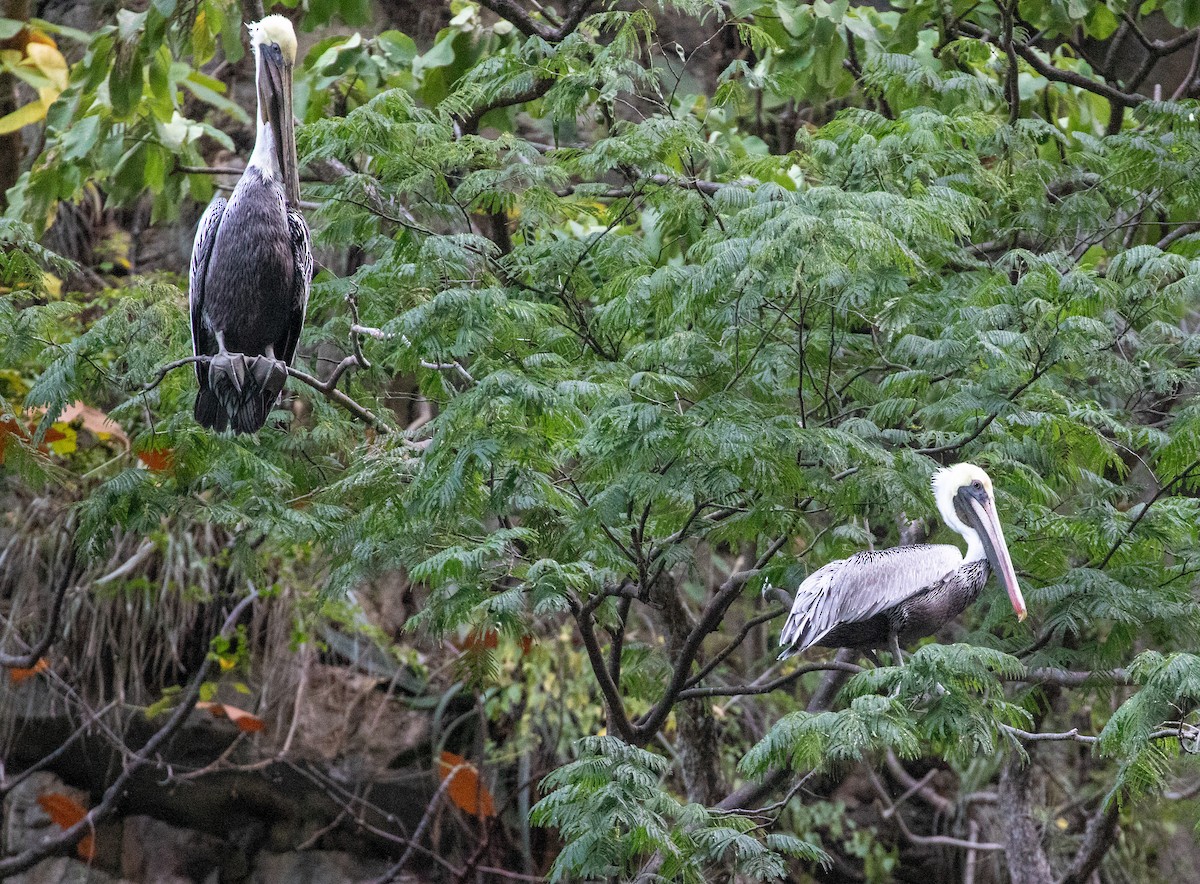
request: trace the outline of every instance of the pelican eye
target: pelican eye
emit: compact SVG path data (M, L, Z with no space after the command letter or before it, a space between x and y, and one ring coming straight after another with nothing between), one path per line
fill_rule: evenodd
M981 480L976 479L972 481L970 487L975 491L983 491L984 487Z

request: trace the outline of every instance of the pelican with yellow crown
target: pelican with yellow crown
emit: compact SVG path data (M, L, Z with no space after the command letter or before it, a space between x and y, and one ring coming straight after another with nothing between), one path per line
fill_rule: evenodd
M830 562L809 576L799 587L781 637L782 659L813 646L892 650L895 666L901 662L900 644L931 634L953 619L978 598L993 570L1006 590L1018 620L1024 620L1026 611L996 510L992 481L982 469L967 462L938 470L931 479L935 502L946 524L967 540L965 557L954 545L923 544L860 552L842 560Z
M313 264L309 230L301 212L292 105L292 74L298 45L292 24L281 15L270 15L249 27L256 68L257 100L257 138L249 163L228 200L215 198L198 224L190 266L189 297L194 355L204 358L195 364L199 389L194 408L195 419L206 428L252 434L262 427L281 393L296 351L305 316Z

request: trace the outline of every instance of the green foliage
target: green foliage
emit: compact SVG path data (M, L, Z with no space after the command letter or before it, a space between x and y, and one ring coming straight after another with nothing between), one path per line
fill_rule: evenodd
M139 12L121 10L114 23L89 35L54 27L53 31L84 45L83 58L72 67L70 84L48 111L45 148L10 196L10 213L18 213L40 228L52 221L58 201L77 201L86 185L101 187L115 205L131 203L148 190L154 194L154 218L173 219L184 197L205 201L212 195L210 176L178 174L178 167L205 165L200 152L205 136L233 151L233 143L223 130L202 120L192 120L183 114L186 97L194 97L210 108L236 120L248 120L245 110L225 96L226 85L199 70L221 46L226 59L240 58L240 5L232 0L205 0L196 4L162 0Z
M876 696L860 696L852 701L847 709L814 714L803 711L792 712L774 725L766 737L746 754L740 766L748 773L761 774L772 767L791 766L798 771L819 769L826 765L858 760L865 754L890 749L907 758L918 755L920 743L907 710L896 699Z
M532 810L533 823L558 827L568 845L556 859L550 879L609 877L631 879L645 863L654 860L653 880L695 882L710 880L715 869L724 869L753 880L775 880L783 877L787 869L782 856L794 856L817 862L825 861L820 849L797 838L780 834L757 837L754 824L743 816L716 813L696 804L683 805L660 786L660 779L669 767L667 760L609 737L593 737L579 741L579 758L549 775L542 786L551 791Z
M46 127L46 145L18 189L0 240L0 302L0 355L22 381L3 414L44 407L43 428L75 398L105 408L130 434L134 454L74 472L23 440L8 449L77 491L80 549L102 552L115 529L147 534L169 513L235 534L230 555L249 572L301 554L320 561L329 597L401 569L417 587L422 635L558 636L578 719L545 741L558 764L573 737L595 731L607 678L631 726L580 744L580 757L551 773L534 819L561 832L556 876L629 876L655 857L663 880L699 880L716 867L763 879L787 875L786 855L816 861L816 849L679 798L671 762L640 747L654 739L681 740L667 685L725 688L755 682L770 663L739 651L702 670L756 609L762 577L790 588L815 568L866 546L897 543L896 517L927 522L935 541L958 542L938 522L927 484L938 466L967 459L987 468L1032 617L1020 625L994 586L965 615L957 644L927 643L905 665L855 675L832 711L801 712L790 695L723 706L721 772L757 776L772 768L837 773L885 755L945 759L962 779L982 765L980 790L1013 745L1004 728L1103 727L1098 750L1072 784L1127 798L1155 791L1184 768L1166 731L1198 703L1196 574L1200 569L1200 338L1198 334L1200 147L1195 101L1148 101L1120 116L1094 91L1018 64L987 39L1003 26L1000 6L914 4L882 10L839 3L746 0L694 10L741 47L707 94L694 95L649 11L597 7L567 34L538 16L523 30L465 3L428 47L397 31L320 38L297 68L300 158L323 179L304 188L321 253L352 257L315 279L300 367L328 377L330 354L348 353L352 321L374 330L357 341L372 366L343 375L340 388L380 418L369 431L324 396L290 383L301 405L252 440L210 436L192 424L190 368L140 389L189 347L183 296L169 283L138 281L115 293L62 301L48 297L41 272L51 259L31 238L51 207L96 180L117 204L151 192L158 219L209 193L208 179L171 170L204 163L200 150L241 114L197 68L216 53L236 56L237 6L211 3L155 5L93 35ZM498 716L550 697L502 651L475 646L461 666ZM1019 9L1036 33L1111 37L1118 20L1105 5L1084 0ZM1084 671L1125 666L1139 687L1115 705L1111 678L1081 679L1052 704L1020 682L1042 666ZM133 455L163 448L175 457L170 471L142 470ZM183 119L185 93L229 118ZM724 581L762 556L763 569L726 596ZM1091 76L1083 58L1058 52L1056 71ZM695 623L715 632L680 662ZM309 26L330 20L333 4L308 3ZM890 853L862 848L882 877ZM425 415L404 428L406 398Z

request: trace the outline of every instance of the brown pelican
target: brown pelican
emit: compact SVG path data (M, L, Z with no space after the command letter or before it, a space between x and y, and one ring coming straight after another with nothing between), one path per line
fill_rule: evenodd
M936 504L947 525L962 535L968 544L965 558L955 546L922 544L859 553L823 566L800 585L781 637L782 659L815 645L864 649L889 648L897 665L901 659L899 645L933 633L977 599L993 569L1004 586L1019 620L1025 619L1026 610L996 512L991 481L983 470L967 462L938 470L931 481Z
M312 267L310 232L299 210L299 185L292 106L292 71L296 55L296 36L290 21L279 15L270 15L249 27L255 59L258 103L256 143L248 165L229 199L215 198L198 225L190 266L189 298L194 355L212 358L195 363L199 389L194 408L195 419L203 426L219 430L231 427L238 434L260 430L282 390L298 343L307 305Z

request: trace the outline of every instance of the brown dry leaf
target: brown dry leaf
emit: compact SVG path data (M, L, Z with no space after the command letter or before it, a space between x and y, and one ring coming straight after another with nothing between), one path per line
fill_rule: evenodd
M196 708L208 712L214 717L227 717L239 730L249 733L258 732L264 730L266 726L265 721L246 711L234 706L217 702L201 701L196 703Z
M495 629L488 629L484 630L474 629L467 636L461 648L464 651L476 649L494 649L498 647L499 641L499 632Z
M66 831L87 816L87 809L69 796L61 793L45 793L37 798L38 803L54 823ZM94 837L90 832L77 843L76 850L79 857L88 861L94 859L95 855Z
M225 713L232 722L243 732L252 733L264 730L266 726L265 721L250 713L237 707L225 704Z
M42 657L31 667L26 668L14 667L8 670L11 681L15 684L22 682L38 673L45 671L49 666L47 659Z
M77 400L66 407L59 418L59 422L70 424L78 420L83 428L87 430L101 440L115 439L127 450L131 444L124 430L104 412Z
M443 781L450 777L447 793L454 804L467 813L478 816L491 817L496 815L494 800L489 790L481 781L477 768L463 757L447 751L442 751L439 761L439 778Z

